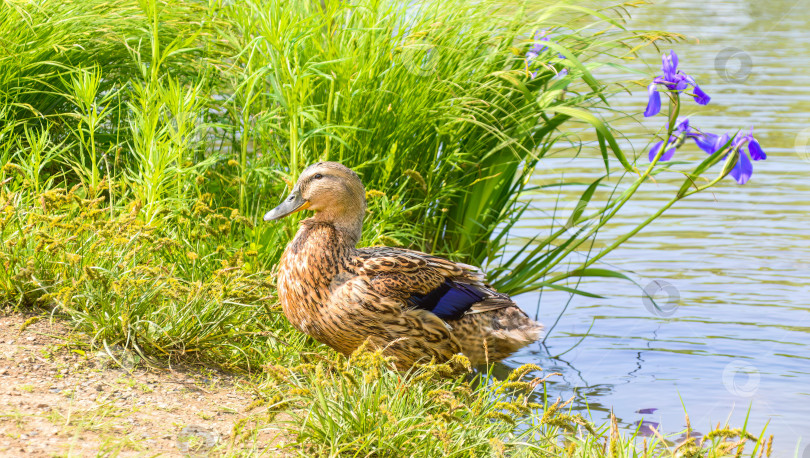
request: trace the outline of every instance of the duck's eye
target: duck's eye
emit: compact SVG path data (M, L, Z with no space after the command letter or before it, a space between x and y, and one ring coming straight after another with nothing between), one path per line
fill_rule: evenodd
M323 178L323 175L319 173L313 176L313 179L319 179Z

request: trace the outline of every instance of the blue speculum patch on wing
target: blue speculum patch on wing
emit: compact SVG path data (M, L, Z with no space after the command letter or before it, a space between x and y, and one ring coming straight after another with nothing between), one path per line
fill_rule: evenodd
M439 317L446 320L451 320L459 318L476 303L481 302L486 295L478 289L469 285L446 280L440 286L426 294L414 294L408 299L408 303L412 306L430 311Z

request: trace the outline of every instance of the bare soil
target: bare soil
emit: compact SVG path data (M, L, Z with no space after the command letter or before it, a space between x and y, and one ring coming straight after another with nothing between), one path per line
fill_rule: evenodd
M245 425L252 422L250 412L254 397L246 380L213 370L196 368L162 369L137 364L133 355L120 349L111 349L109 353L88 350L86 335L74 334L65 323L43 316L0 313L0 456L192 456L255 455L270 456L289 455L282 450L286 438L283 430L269 425Z

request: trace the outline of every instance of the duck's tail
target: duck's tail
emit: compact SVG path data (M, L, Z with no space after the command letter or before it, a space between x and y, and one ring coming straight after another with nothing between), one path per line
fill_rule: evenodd
M516 305L512 305L481 313L469 314L452 323L453 333L461 344L463 353L475 364L482 364L500 360L520 349L538 340L543 334L544 328L542 324L530 318L521 310Z

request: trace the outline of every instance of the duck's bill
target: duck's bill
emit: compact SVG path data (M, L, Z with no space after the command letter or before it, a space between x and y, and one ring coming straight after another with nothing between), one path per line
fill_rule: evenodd
M297 190L293 190L293 192L278 206L267 213L264 217L264 221L271 221L280 219L298 211L303 210L309 207L310 202L302 198L300 194Z

